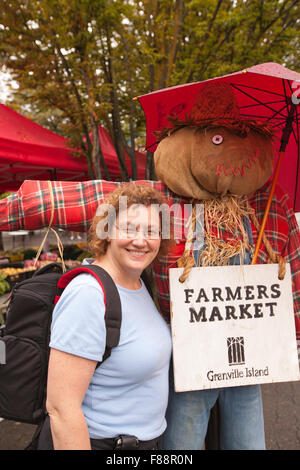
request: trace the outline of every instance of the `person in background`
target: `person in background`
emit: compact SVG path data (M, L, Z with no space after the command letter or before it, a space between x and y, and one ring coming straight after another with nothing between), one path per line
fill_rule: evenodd
M71 232L70 240L73 241L75 240L75 233L76 232L72 231ZM82 240L82 238L80 234L81 233L77 233L76 238L78 240Z

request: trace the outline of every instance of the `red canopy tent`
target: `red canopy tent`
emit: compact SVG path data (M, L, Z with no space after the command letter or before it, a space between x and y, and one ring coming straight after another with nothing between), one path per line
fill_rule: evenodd
M48 130L21 115L3 104L0 104L0 192L11 191L16 191L24 180L65 180L82 181L89 180L87 165L84 156L74 156L67 139ZM117 155L109 134L103 127L99 126L100 141L102 150L112 180L120 180L120 174ZM137 153L138 179L144 179L146 158L144 154ZM126 160L129 174L131 174L130 160L126 155Z

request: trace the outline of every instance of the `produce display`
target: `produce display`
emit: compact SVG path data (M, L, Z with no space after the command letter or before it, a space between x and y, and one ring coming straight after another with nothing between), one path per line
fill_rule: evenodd
M9 249L4 251L0 251L0 257L6 257L11 259L11 262L18 261L20 261L26 259L34 258L37 252L38 248L18 248L14 249ZM19 258L20 259L15 259L15 258Z
M61 264L61 260L57 246L50 246L48 252L41 254L37 262L35 262L35 258L38 251L39 247L21 248L5 250L0 251L0 326L5 324L6 320L8 304L7 303L7 298L10 292L15 285L20 282L31 277L35 271L50 263L56 262ZM63 255L66 268L69 269L80 265L83 259L91 257L91 254L87 251L87 246L85 242L76 243L64 246L64 251Z
M0 271L0 295L2 295L9 291L10 289L10 285L7 281L6 279L7 275L5 273Z
M0 275L10 276L17 275L20 273L31 271L33 271L36 269L32 266L28 266L28 267L21 268L9 267L4 268L0 268Z
M40 254L39 261L35 262L35 257L38 251L38 247L31 248L1 251L0 254L0 296L10 291L16 283L28 278L32 276L35 271L50 263L56 262L61 263L61 259L56 246L50 246L49 252ZM64 247L64 261L67 268L72 268L80 265L83 259L91 256L89 252L86 251L86 243L79 243L77 244L68 245Z
M32 266L24 267L19 267L13 266L13 263L11 263L6 266L1 268L1 265L0 268L0 278L3 277L8 285L8 290L7 288L5 292L0 291L0 295L1 295L11 289L16 283L29 277L34 273L32 272L36 269Z

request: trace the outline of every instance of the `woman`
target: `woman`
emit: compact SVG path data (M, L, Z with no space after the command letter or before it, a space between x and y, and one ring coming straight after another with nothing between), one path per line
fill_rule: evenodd
M115 282L120 296L122 309L122 320L119 344L96 370L97 361L101 361L105 346L104 301L102 289L93 276L84 273L73 279L64 291L54 310L51 330L50 353L46 407L49 415L54 449L117 449L123 444L123 449L157 449L159 440L166 427L165 414L168 397L168 372L171 353L171 335L167 325L157 310L140 276L144 269L158 257L169 251L170 240L161 238L163 213L158 209L164 202L161 195L150 187L125 183L109 195L105 207L111 210L94 218L90 231L90 250L94 256L93 263L105 269ZM39 449L47 448L45 444L46 425L44 426L40 439ZM118 436L134 436L122 439Z

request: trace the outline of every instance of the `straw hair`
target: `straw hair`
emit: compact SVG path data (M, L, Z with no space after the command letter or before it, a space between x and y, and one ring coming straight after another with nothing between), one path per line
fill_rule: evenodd
M234 196L230 196L224 199L216 199L208 202L205 206L205 236L206 246L201 257L201 266L217 266L228 265L230 260L234 256L241 255L241 259L244 259L245 251L250 249L249 238L243 222L243 217L249 217L250 213L246 197L238 198ZM220 229L224 230L229 236L227 242L219 238L219 233ZM217 227L217 236L212 232Z
M196 264L191 252L192 245L196 223L196 204L193 200L193 209L187 238L184 253L177 262L178 267L185 268L179 279L181 283L187 279L192 268L196 266L225 266L229 264L231 258L239 255L241 265L246 251L250 251L250 256L253 256L253 247L251 246L249 238L244 226L244 219L247 218L252 221L257 231L259 232L260 225L255 214L249 203L247 196L238 197L236 196L226 196L228 197L204 201L204 234L205 244L204 249L200 255L198 264ZM263 234L263 241L269 257L267 263L278 263L278 278L283 280L286 270L286 262L281 256L275 253L265 234ZM220 231L224 231L227 235L226 240L220 239Z
M227 120L225 118L221 119L204 119L196 121L188 115L182 121L179 118L171 116L167 118L171 125L169 127L165 127L159 131L154 132L157 138L157 143L161 142L164 138L168 137L180 129L187 127L198 129L198 130L211 129L222 127L235 134L242 137L245 137L251 133L254 132L274 140L276 139L275 131L273 125L249 119L242 119L237 121Z
M229 264L230 258L239 255L241 260L244 260L245 251L251 249L249 238L244 226L243 217L249 217L252 210L247 203L247 197L229 196L225 198L217 198L209 201L205 201L204 220L204 232L205 246L199 258L199 266L224 266ZM189 246L192 237L188 237L184 253L178 263L178 267L184 267L184 271L180 279L182 283L187 278L192 267L196 266ZM193 205L193 210L191 224L193 234L196 221L196 216L195 205ZM219 235L220 230L225 231L227 235L227 240L221 239Z

